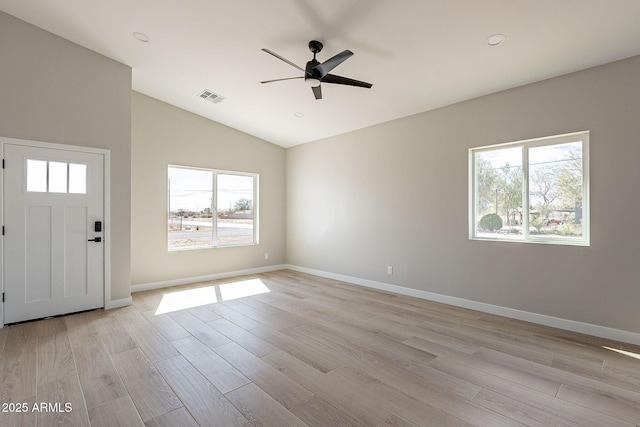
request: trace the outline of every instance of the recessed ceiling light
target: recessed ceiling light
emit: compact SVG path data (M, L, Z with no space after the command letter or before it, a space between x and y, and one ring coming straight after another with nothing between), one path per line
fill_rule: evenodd
M486 38L485 42L487 45L492 47L500 45L506 40L505 36L501 34L495 34Z
M304 114L301 112L295 112L294 115L296 118L300 118L304 117Z
M132 34L135 38L141 42L146 43L150 41L150 39L146 34L139 32L133 32Z

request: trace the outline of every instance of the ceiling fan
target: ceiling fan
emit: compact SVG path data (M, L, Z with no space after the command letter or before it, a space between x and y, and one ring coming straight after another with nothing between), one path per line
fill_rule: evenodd
M321 63L316 60L316 54L320 52L323 48L323 44L316 40L311 40L308 45L309 49L313 54L313 59L306 64L306 68L304 69L283 57L268 49L264 48L261 50L283 61L305 73L303 76L263 81L259 82L263 84L285 80L298 79L303 79L310 85L316 100L322 99L321 83L326 83L347 85L367 88L371 88L372 84L332 74L329 72L354 54L349 50L345 50L338 54Z

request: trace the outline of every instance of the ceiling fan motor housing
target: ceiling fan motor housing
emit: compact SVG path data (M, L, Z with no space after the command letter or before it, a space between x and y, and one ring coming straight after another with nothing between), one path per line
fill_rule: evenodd
M322 76L319 70L314 68L321 63L319 61L318 62L315 58L307 62L305 69L305 80L312 79L316 80L320 80Z
M315 54L320 52L323 48L323 44L319 41L315 40L313 40L308 43L309 50L313 53L315 58Z

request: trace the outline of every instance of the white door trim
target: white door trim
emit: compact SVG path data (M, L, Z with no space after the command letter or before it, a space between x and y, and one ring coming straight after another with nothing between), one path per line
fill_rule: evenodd
M111 225L110 216L110 185L111 181L110 166L110 150L80 146L19 139L0 137L0 153L4 154L4 144L10 144L41 148L65 150L87 153L102 154L104 161L104 226L103 231L104 241L104 302L105 308L112 308L111 297L110 293L111 289L111 274L110 223ZM0 173L0 221L4 226L4 173ZM0 291L4 293L4 241L0 246ZM4 327L4 303L0 302L0 328Z

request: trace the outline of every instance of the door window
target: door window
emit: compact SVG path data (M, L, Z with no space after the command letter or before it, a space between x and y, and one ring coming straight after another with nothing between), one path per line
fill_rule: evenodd
M26 188L27 192L38 192L80 194L86 194L87 166L84 164L29 159L27 160L26 183Z

